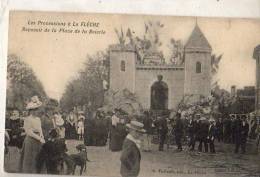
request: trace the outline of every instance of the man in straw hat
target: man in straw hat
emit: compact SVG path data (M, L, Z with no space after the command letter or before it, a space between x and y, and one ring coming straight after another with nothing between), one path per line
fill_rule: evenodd
M129 129L129 133L124 141L123 146L122 153L120 158L121 162L121 167L120 172L122 176L123 177L137 177L139 173L140 169L140 163L141 157L140 148L141 144L141 140L140 140L143 133L145 133L145 131L143 128L144 125L141 123L137 121L131 121L129 125L128 123L127 126Z

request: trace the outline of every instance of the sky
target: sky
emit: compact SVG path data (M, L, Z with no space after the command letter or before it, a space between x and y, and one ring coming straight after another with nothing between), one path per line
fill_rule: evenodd
M69 81L77 77L77 74L83 67L88 55L93 55L98 51L106 50L110 44L114 44L118 42L114 28L120 29L122 27L125 31L129 28L133 30L137 36L142 36L145 30L144 23L148 21L159 21L165 26L159 30L160 38L163 44L161 49L166 57L170 54L168 46L171 38L180 39L185 44L189 37L197 21L200 28L208 40L212 47L212 53L219 55L223 54L218 73L216 77L221 88L229 90L232 85L236 85L238 89L246 86L255 84L255 61L252 57L254 47L260 43L260 19L239 19L217 18L205 18L185 17L162 16L127 15L119 14L115 15L111 14L64 13L46 12L10 11L9 26L8 54L14 54L18 56L25 62L32 67L35 73L43 85L45 90L49 97L60 99ZM43 25L43 23L69 23L73 24L73 21L79 25L66 27L49 25ZM105 34L83 34L81 30L91 30L105 31ZM29 32L22 30L29 29L49 28L50 32ZM78 29L81 33L72 33L58 32L61 27L67 30L73 30ZM98 27L87 27L88 21L89 24L98 23ZM53 28L57 29L57 32L51 32ZM82 22L86 25L81 27Z

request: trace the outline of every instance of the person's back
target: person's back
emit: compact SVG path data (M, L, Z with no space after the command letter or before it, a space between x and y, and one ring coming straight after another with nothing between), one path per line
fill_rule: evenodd
M209 127L208 123L204 122L201 122L199 127L198 132L199 136L203 139L207 137L208 135L208 127Z
M123 177L134 177L138 176L140 169L140 165L141 157L140 152L136 144L127 138L124 141L122 151L121 158L120 156L121 164L120 172L122 176Z
M181 119L179 118L176 119L175 129L175 133L181 135L183 134L184 129L184 125Z
M54 128L54 126L53 119L48 115L46 114L42 116L41 119L41 124L44 138L46 139L44 140L48 140L49 136L49 134L50 130Z
M242 124L241 120L237 119L236 119L233 124L233 128L234 134L237 136L235 137L241 136L241 122Z
M152 127L153 121L149 116L145 116L143 121L144 127L144 128L146 131L146 133L151 134L152 132Z

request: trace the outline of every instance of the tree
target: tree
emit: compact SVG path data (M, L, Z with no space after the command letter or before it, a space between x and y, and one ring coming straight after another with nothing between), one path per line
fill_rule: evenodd
M37 95L43 100L44 100L48 97L47 96L41 83L36 76L33 70L24 62L17 56L15 55L9 55L8 57L7 70L7 107L18 108L16 109L23 110L25 106L25 104L32 96Z
M103 80L108 81L108 58L109 56L107 51L103 52L98 52L92 56L87 56L87 60L84 64L84 68L79 72L79 76L75 79L68 83L60 101L61 107L64 110L72 110L76 106L82 106L86 105L91 104L93 108L99 108L103 103L104 95Z

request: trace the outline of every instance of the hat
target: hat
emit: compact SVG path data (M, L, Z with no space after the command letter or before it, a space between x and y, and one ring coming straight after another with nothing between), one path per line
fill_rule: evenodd
M56 114L55 117L55 124L58 126L63 126L64 125L64 121L61 116L62 115Z
M56 129L54 128L49 131L49 135L51 138L55 138L58 137L59 134L58 133Z
M198 120L206 120L206 118L204 117L202 117Z
M231 117L235 117L237 115L233 114L228 115Z
M145 133L145 130L143 129L144 125L143 123L136 121L132 121L128 124L125 125L130 129L134 130L141 133Z
M242 114L241 117L241 119L247 119L247 115L246 114Z
M78 114L84 114L84 111L78 111Z
M10 116L10 119L13 120L18 120L20 118L19 115L19 111L18 110L14 110L12 116ZM14 114L15 113L17 114Z
M27 103L26 110L30 110L38 108L42 106L42 102L39 100L38 96L33 96L28 104Z
M81 116L78 117L79 120L82 120L80 119L84 120L85 118L85 117L81 115Z
M210 117L209 122L215 122L215 119L211 118Z

